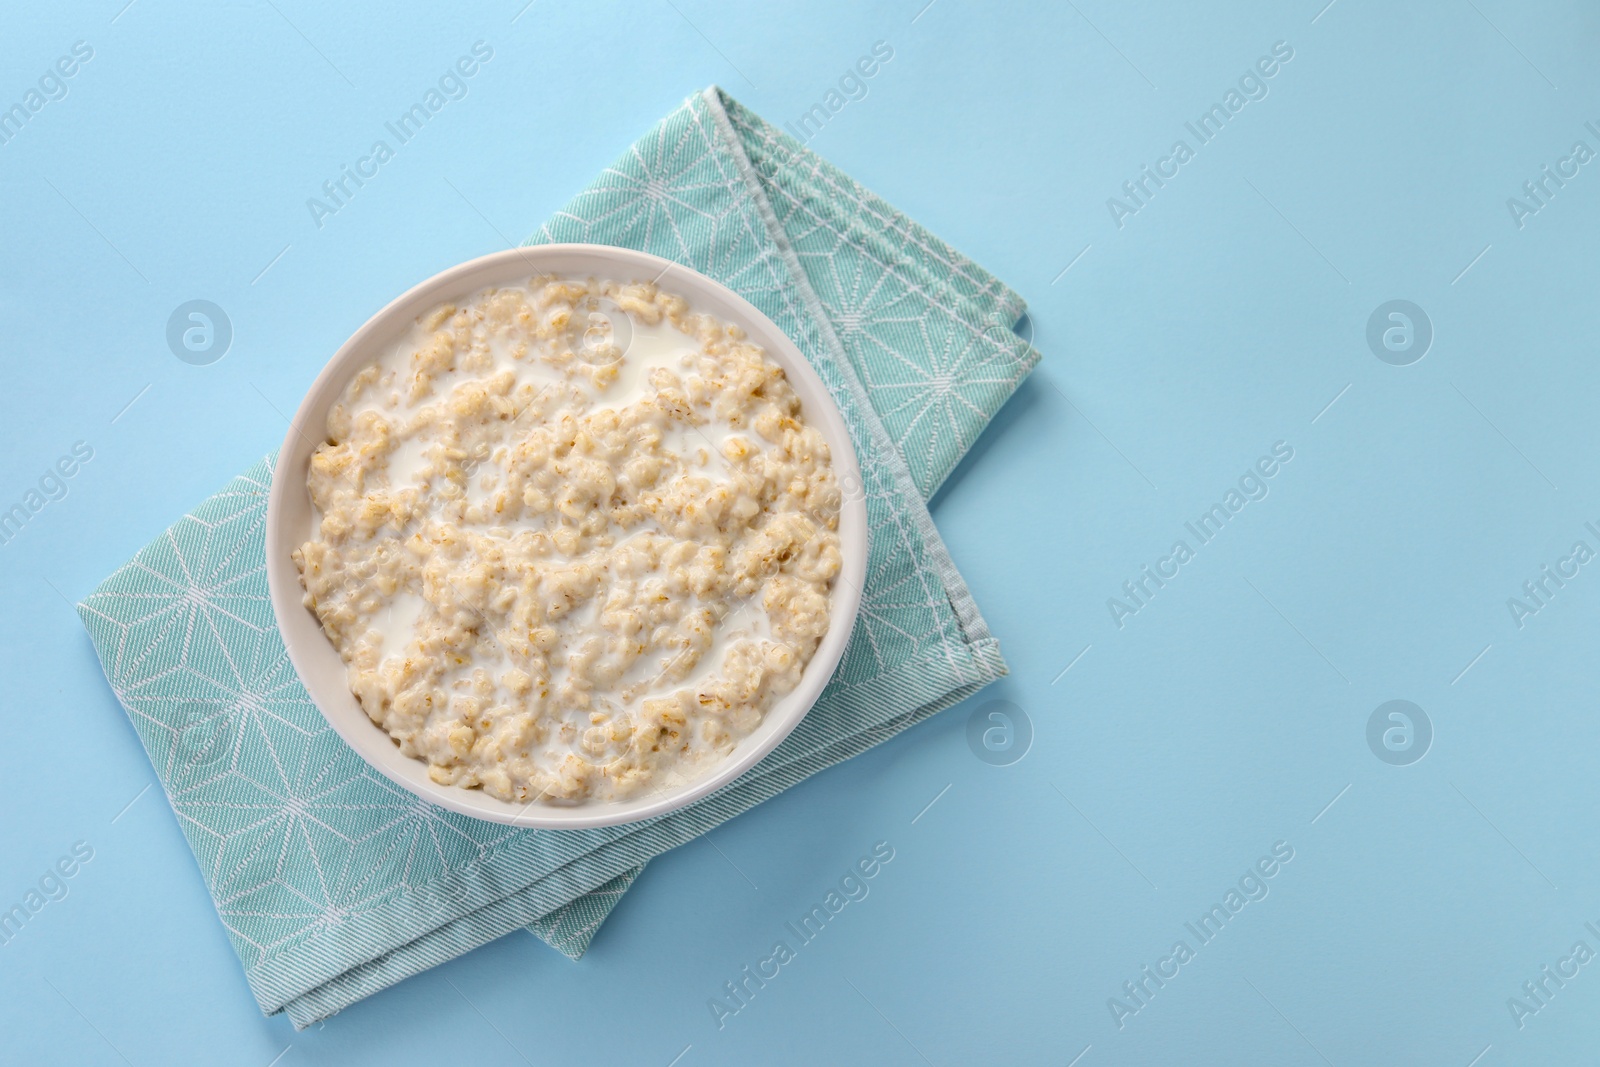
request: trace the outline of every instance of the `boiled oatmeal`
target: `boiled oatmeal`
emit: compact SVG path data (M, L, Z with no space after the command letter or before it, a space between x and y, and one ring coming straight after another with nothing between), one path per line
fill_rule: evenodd
M699 313L656 286L538 277L525 286L488 289L425 313L385 358L357 374L332 412L307 476L318 519L315 535L294 553L306 599L348 667L349 685L366 713L439 783L478 788L503 801L567 803L624 799L703 775L730 752L797 683L828 628L831 587L840 569L839 493L823 434L808 422L784 372L736 326Z

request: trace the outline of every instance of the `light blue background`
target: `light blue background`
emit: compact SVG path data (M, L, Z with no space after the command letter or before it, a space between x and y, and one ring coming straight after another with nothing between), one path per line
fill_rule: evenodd
M1505 1003L1600 921L1595 640L1600 564L1585 568L1519 631L1505 602L1600 520L1594 239L1600 232L1600 162L1591 163L1519 231L1504 203L1600 120L1594 8L1563 2L1319 0L1156 6L825 3L773 12L707 0L367 5L365 10L291 0L219 6L108 2L13 11L0 42L0 101L9 104L80 38L95 57L0 153L0 294L8 386L0 400L0 508L15 502L79 439L95 456L0 554L6 744L0 747L0 904L9 906L79 839L96 855L0 954L0 1026L9 1062L94 1064L541 1063L1028 1063L1521 1064L1578 1062L1600 1041L1600 963L1590 963L1519 1031ZM187 509L277 444L302 391L337 344L388 298L441 268L523 237L687 94L716 81L775 123L796 119L879 39L896 55L811 145L1026 295L1044 361L935 501L934 515L1015 672L992 690L653 863L578 964L520 933L377 995L305 1034L259 1016L185 844L69 605ZM448 108L319 230L304 203L478 38L496 55ZM706 1004L880 839L897 852L870 888L720 1031ZM1280 439L1296 452L1254 502L1119 631L1105 604ZM1296 857L1120 1031L1106 1004L1279 839ZM1281 39L1295 58L1122 229L1105 203ZM167 315L194 297L226 308L236 337L220 363L190 367L166 350ZM1368 314L1395 297L1426 308L1437 336L1421 362L1394 368L1366 348ZM1366 747L1367 716L1394 697L1424 707L1437 735L1420 763L1391 767ZM1036 737L1020 763L986 766L966 746L968 715L995 697L1024 708Z

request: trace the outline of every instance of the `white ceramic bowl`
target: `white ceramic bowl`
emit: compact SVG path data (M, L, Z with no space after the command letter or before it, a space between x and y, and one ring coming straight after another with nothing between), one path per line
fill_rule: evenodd
M345 665L303 599L303 590L290 553L314 535L314 513L306 482L310 455L323 436L328 413L355 373L379 359L421 313L446 300L462 298L486 286L523 284L536 273L630 281L658 280L663 289L686 297L692 309L741 326L783 370L802 402L806 420L825 435L840 486L861 486L858 462L845 422L824 385L792 341L756 308L719 283L692 270L648 254L610 246L561 244L511 249L454 266L417 285L374 315L340 348L315 380L300 406L279 454L270 492L266 537L267 574L273 609L293 666L326 720L368 764L401 787L447 809L499 823L535 828L576 829L625 823L657 816L701 798L747 771L785 738L815 703L842 656L857 615L868 547L865 502L860 492L845 492L839 520L843 568L833 590L829 630L795 689L769 709L760 726L703 777L637 799L566 806L506 803L476 790L433 783L424 762L403 755L394 741L366 715L349 689Z

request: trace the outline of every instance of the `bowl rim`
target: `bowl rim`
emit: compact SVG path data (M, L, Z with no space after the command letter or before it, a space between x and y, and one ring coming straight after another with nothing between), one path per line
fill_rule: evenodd
M853 438L833 396L793 340L756 307L722 283L675 261L619 246L566 243L515 247L455 264L411 287L366 320L324 365L297 408L275 462L269 492L266 523L266 569L272 610L290 661L310 698L331 728L374 770L405 791L451 811L496 823L533 829L583 829L633 823L661 816L697 801L740 777L788 737L820 697L848 647L860 606L869 544L864 493ZM633 275L650 276L698 310L738 324L785 372L803 404L807 421L824 433L839 485L857 489L842 493L839 530L842 567L833 584L829 628L795 688L769 708L759 726L710 772L641 799L560 806L503 802L474 789L431 782L425 761L405 756L390 736L367 716L350 690L344 664L313 613L302 604L304 592L290 554L306 537L287 528L298 506L310 513L305 471L315 444L304 428L325 426L327 413L354 374L375 360L420 314L440 302L495 285L525 284L532 276L543 274L620 279ZM330 682L328 656L338 668Z

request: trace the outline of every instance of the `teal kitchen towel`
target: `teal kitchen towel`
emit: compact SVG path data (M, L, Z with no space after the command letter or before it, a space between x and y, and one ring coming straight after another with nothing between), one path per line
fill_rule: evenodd
M715 87L687 100L542 228L531 243L577 241L622 245L663 256L716 278L748 299L793 338L837 399L861 457L871 545L861 611L847 654L819 702L784 743L747 774L696 804L643 823L588 831L520 831L438 809L391 784L357 757L324 722L289 663L270 610L264 566L264 527L270 456L179 521L101 585L78 609L110 683L146 748L261 1007L303 1027L411 975L523 926L575 959L648 860L958 701L1006 672L999 650L933 525L925 502L1039 357L1012 329L1025 307L1016 293Z

